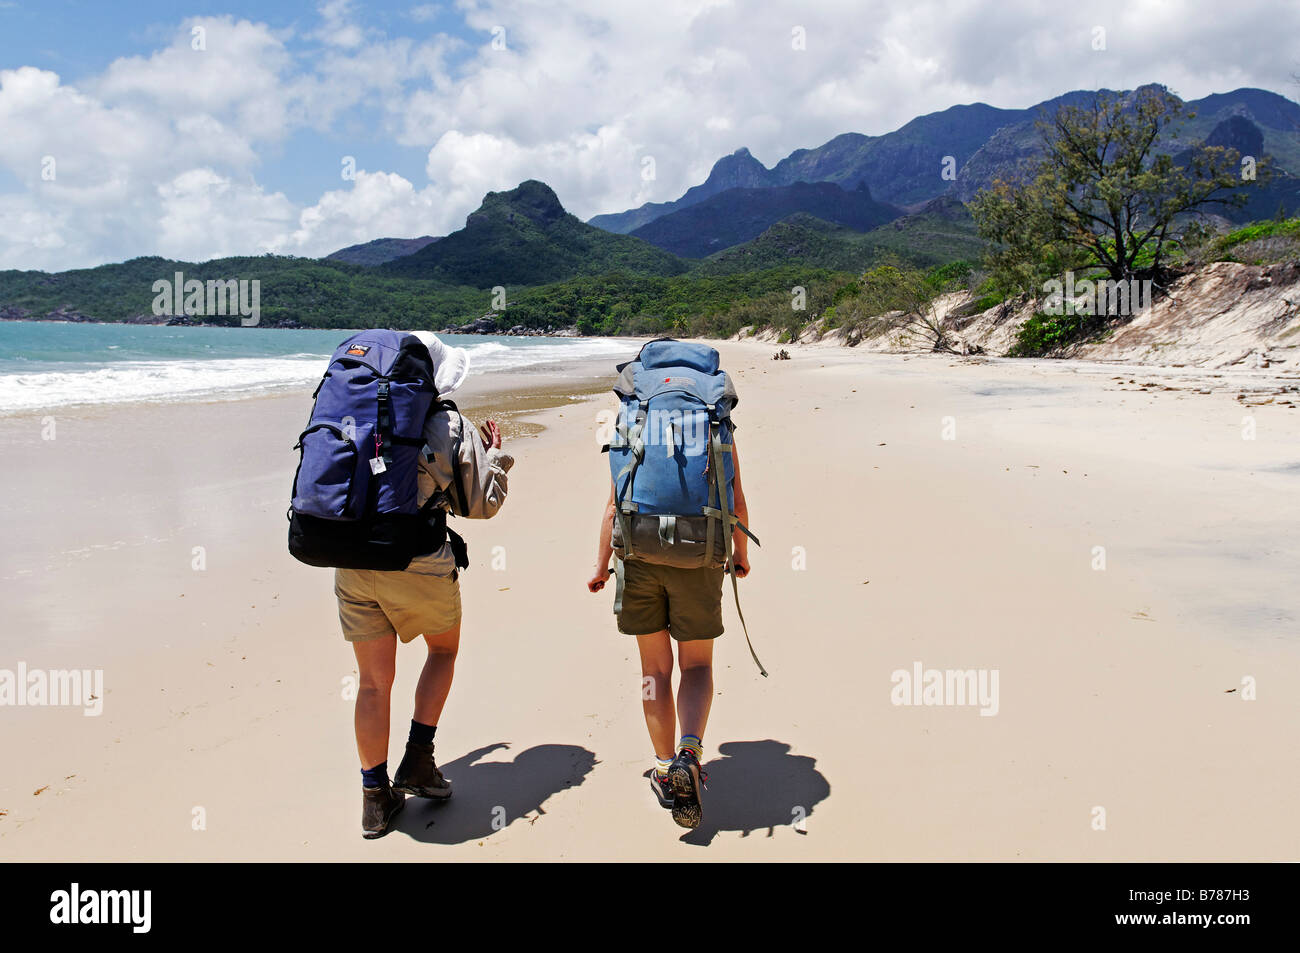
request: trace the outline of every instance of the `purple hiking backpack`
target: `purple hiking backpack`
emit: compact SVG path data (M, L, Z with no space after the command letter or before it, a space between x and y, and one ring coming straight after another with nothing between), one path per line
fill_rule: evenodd
M445 493L435 492L422 506L418 502L419 456L430 453L422 435L428 415L439 410L458 412L454 402L438 399L431 357L424 343L406 331L368 330L352 335L337 348L316 391L311 416L295 447L300 453L289 513L289 551L294 557L308 565L390 571L404 570L413 558L436 551L450 539L458 568L468 566L464 541L446 526ZM459 500L464 506L465 495L460 484L457 445L451 465Z

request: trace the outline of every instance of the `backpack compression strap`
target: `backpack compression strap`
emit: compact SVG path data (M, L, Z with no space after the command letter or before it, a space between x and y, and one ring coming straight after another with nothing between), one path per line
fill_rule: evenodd
M713 470L718 500L718 515L724 537L724 547L730 575L732 580L735 603L751 656L762 675L768 678L768 673L757 656L749 636L739 601L738 585L732 550L732 525L737 525L758 545L758 539L734 517L730 514L727 502L727 489L721 454L725 452L731 452L731 447L720 444L719 423L710 405L710 422L709 463ZM715 520L711 518L707 521L711 537ZM712 553L712 543L711 538L706 552Z
M625 557L632 555L632 539L628 515L636 510L637 505L631 502L625 503L624 498L630 490L635 477L635 471L644 458L645 446L642 435L646 423L648 402L643 400L639 404L634 424L630 432L626 437L626 444L630 449L631 458L618 475L617 481L626 478L616 500L616 518L620 521ZM625 425L625 415L620 414L619 435L622 438ZM620 603L621 585L616 596L616 604Z
M386 378L381 378L378 383L376 442L376 456L382 458L385 465L391 464L392 416L390 394L390 381Z
M620 411L618 428L613 446L630 448L631 458L618 475L615 483L627 477L615 501L615 518L619 521L624 551L622 558L615 556L615 596L613 610L615 616L621 612L625 583L625 559L632 555L633 548L629 514L636 511L637 504L623 501L632 485L637 468L644 458L645 448L642 433L646 422L648 401L639 401L635 422L629 434L626 429L626 411Z

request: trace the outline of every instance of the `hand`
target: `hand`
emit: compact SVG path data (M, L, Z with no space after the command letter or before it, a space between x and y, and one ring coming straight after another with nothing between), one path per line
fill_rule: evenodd
M496 422L487 419L486 423L479 428L480 434L486 447L490 449L500 449L502 446L502 438L500 430Z
M729 568L733 568L737 578L744 578L748 575L750 567L749 566L747 556L739 554L734 554Z
M594 572L592 576L587 583L588 590L593 593L598 592L603 589L606 584L607 579L612 570L607 567L598 567Z

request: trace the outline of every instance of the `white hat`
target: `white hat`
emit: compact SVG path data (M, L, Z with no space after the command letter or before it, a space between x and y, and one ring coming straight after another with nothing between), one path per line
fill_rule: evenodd
M421 330L410 332L428 348L433 364L435 384L440 396L448 396L460 388L469 372L470 362L469 352L461 348L445 344L433 332Z

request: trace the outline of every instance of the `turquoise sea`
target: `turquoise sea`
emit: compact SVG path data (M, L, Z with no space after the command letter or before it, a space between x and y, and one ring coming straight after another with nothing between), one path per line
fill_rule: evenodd
M319 379L334 348L353 331L174 327L141 325L0 321L0 352L7 358L0 366L0 415L78 404L225 398L234 399L305 385ZM441 335L445 342L468 350L473 372L499 373L530 365L554 364L608 355L612 362L629 356L629 343L605 339Z

